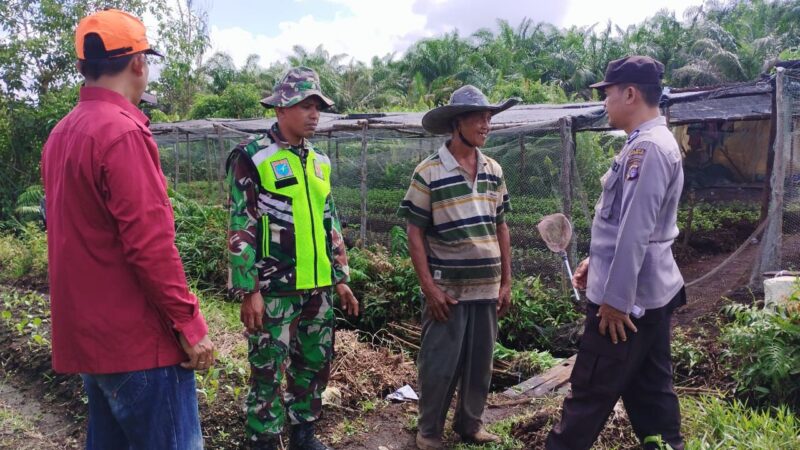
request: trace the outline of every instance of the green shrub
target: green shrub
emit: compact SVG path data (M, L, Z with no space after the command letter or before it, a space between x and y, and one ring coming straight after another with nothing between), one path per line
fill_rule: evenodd
M800 301L795 293L789 304L760 309L754 306L731 305L724 309L734 320L721 330L721 342L727 347L724 353L725 361L736 383L736 392L759 401L796 404L800 399Z
M383 327L387 322L418 321L421 313L421 293L416 275L409 257L392 256L383 246L373 246L365 249L356 248L348 250L348 256L351 273L350 286L361 304L361 314L359 318L353 319L352 324L362 330L374 332Z
M707 352L703 347L702 343L688 335L684 329L676 327L673 332L671 346L671 350L672 360L675 372L687 376L693 376L703 363L708 360L708 356Z
M176 244L182 260L187 277L203 289L212 289L217 290L224 289L227 283L227 226L228 214L222 207L203 205L188 199L177 193L171 192L171 198L175 216L176 238Z
M517 349L527 349L534 348L559 353L565 350L562 338L566 328L580 319L583 315L574 306L568 295L563 294L561 290L544 286L540 277L529 277L519 280L514 280L512 287L512 306L508 313L499 320L500 332L500 341L509 347Z
M44 284L47 279L47 245L45 232L41 230L37 224L31 222L20 227L17 233L0 236L0 281L7 282L23 282L35 284Z
M755 410L736 400L730 403L715 397L705 396L700 398L692 397L681 398L681 407L683 431L687 439L687 450L733 449L740 450L763 449L779 450L800 449L800 419L785 406L773 407L763 410Z

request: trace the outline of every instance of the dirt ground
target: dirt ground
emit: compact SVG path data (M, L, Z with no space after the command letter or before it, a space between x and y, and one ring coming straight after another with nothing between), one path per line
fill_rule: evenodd
M80 385L77 380L56 382L64 392L61 396L47 393L56 383L43 383L37 374L48 362L36 360L33 368L22 368L11 358L13 351L21 352L25 349L9 349L8 336L0 333L0 348L2 355L0 362L0 448L16 449L51 448L65 449L82 447L85 422L85 408L80 401L66 402L65 397L81 398L75 391ZM320 426L320 434L334 449L373 450L394 450L413 449L417 410L414 403L389 403L379 399L355 403L346 399L338 406L328 406ZM675 313L674 324L699 339L709 339L715 333L719 308L726 302L724 295L746 303L753 296L748 291L734 288L745 285L749 278L751 262L757 257L757 245L750 245L742 255L714 276L687 289L688 305ZM536 448L557 414L561 399L555 398L544 404L512 404L501 394L493 394L484 417L488 425L523 413L530 417L512 427L512 434ZM201 414L215 417L206 431L222 437L229 433L230 443L241 442L240 424L243 416L239 410L236 414L213 408L203 408ZM728 252L714 255L693 254L680 263L685 279L690 282L715 267L727 257ZM627 418L618 411L607 434L616 442L627 442L631 433L626 430ZM404 380L414 386L413 371L403 361L392 361L397 377L393 382L399 384ZM371 377L369 370L359 367L348 376L352 377L353 373L367 379ZM345 391L351 380L345 377L339 380L345 396L359 393ZM344 371L358 361L357 355L350 355ZM458 439L448 434L447 445L455 445Z

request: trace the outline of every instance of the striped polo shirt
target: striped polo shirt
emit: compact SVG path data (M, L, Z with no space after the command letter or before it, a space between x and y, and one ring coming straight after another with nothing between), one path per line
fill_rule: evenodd
M398 210L398 215L413 224L426 230L425 246L430 271L435 283L445 292L459 301L480 302L497 302L501 277L501 254L495 227L504 222L504 214L511 209L501 166L495 161L478 151L477 177L473 182L447 148L448 141L438 151L421 162L415 169L410 186Z

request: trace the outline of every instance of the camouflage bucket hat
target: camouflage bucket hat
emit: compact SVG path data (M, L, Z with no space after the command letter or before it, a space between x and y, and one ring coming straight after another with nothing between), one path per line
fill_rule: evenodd
M497 114L519 103L520 98L511 98L501 103L493 105L489 103L485 95L477 88L471 85L465 85L452 93L449 104L432 109L423 116L422 121L422 125L425 130L434 134L447 134L452 132L452 123L454 118L462 114L479 111L491 111L492 115Z
M261 104L266 108L281 107L290 107L311 96L316 96L321 100L323 109L328 108L334 105L333 101L322 94L318 75L313 69L306 67L296 67L290 69L275 86L271 95L261 100Z

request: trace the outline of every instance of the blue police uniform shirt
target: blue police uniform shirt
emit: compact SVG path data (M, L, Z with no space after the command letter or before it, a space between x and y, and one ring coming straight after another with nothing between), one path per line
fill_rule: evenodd
M679 231L677 225L677 211L683 185L683 173L681 153L675 138L667 127L665 117L658 117L642 124L630 135L626 144L614 160L611 167L601 179L603 190L596 207L591 232L590 259L587 283L587 298L597 304L607 304L625 313L631 313L635 304L645 310L658 308L667 304L679 291L684 283L672 253L671 246Z

